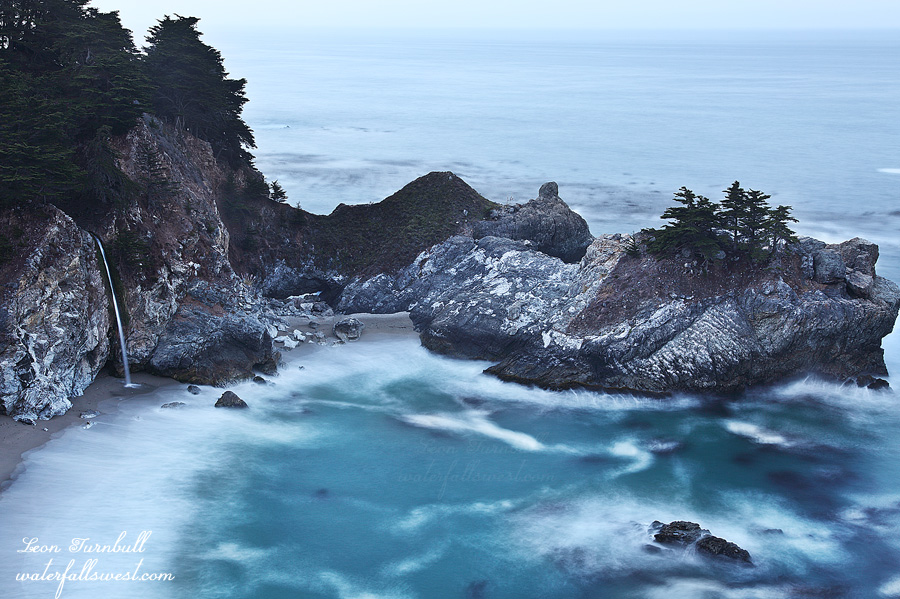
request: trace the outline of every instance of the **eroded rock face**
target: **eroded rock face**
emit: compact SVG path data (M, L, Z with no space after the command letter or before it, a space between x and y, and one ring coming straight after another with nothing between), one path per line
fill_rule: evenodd
M174 318L169 321L155 348L148 367L151 372L189 383L223 385L252 375L254 368L270 375L275 373L280 355L276 352L266 323L255 309L247 310L231 295L231 291L199 281L181 301Z
M571 210L558 196L558 185L554 182L544 183L540 189L538 198L530 201L524 205L504 206L492 211L490 219L475 223L473 233L476 239L490 236L530 242L535 250L557 257L566 262L576 262L582 258L593 239L586 221L579 215Z
M347 311L391 312L409 310L426 347L446 354L498 362L487 370L505 379L552 388L580 386L656 394L677 391L731 392L801 373L815 372L843 379L863 373L885 374L881 339L892 330L900 305L900 288L875 274L870 258L877 253L868 242L857 240L831 246L807 239L784 251L768 268L738 267L722 264L707 273L691 262L627 256L628 235L605 235L595 239L579 264L568 264L519 242L490 236L478 240L457 236L423 253L396 277L380 276L347 286L338 306ZM854 285L858 275L872 277L872 285L863 293Z
M15 255L2 267L3 280L7 282L0 292L0 405L6 413L18 419L46 419L63 413L71 407L71 398L81 395L105 363L110 351L108 336L110 321L107 291L98 266L95 242L88 233L79 229L67 215L51 205L10 210L1 216L3 232L20 231Z

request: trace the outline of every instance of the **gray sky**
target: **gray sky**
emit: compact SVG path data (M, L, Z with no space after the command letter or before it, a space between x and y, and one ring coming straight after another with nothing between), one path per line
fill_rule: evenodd
M507 0L250 0L94 0L92 5L104 11L119 10L125 26L133 30L139 41L153 23L165 13L201 17L200 31L211 33L239 26L351 27L396 27L407 28L440 27L618 29L744 29L900 28L900 0Z

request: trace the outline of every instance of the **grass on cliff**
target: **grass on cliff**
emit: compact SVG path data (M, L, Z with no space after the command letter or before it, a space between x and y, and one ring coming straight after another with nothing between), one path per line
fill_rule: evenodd
M347 274L371 276L380 273L393 273L410 264L420 252L466 229L470 224L486 217L497 205L483 197L457 176L449 172L433 172L414 181L384 200L376 204L348 206L341 204L328 216L309 215L307 246L323 264Z

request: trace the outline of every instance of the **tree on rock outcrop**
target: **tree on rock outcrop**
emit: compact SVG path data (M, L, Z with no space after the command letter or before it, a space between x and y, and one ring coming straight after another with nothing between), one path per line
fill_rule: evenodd
M177 15L174 19L166 16L150 29L145 64L152 92L152 103L155 114L187 130L196 136L210 142L217 157L236 167L253 159L247 148L255 148L253 133L241 117L242 107L247 101L244 90L246 79L228 79L220 52L200 40L201 33L195 28L199 19L192 17L183 17Z
M704 259L713 259L721 249L718 231L720 220L718 214L718 205L703 196L699 196L684 186L675 195L674 201L682 205L668 208L660 217L672 221L661 229L651 231L655 239L648 244L651 253L662 254L686 250Z
M780 245L796 242L796 238L788 223L799 221L791 215L791 207L782 205L772 209L767 202L772 197L757 190L744 190L736 180L725 192L725 197L719 205L682 187L673 200L682 205L668 208L660 217L671 222L660 229L647 229L643 231L652 237L647 244L648 251L658 256L670 255L680 251L688 251L694 256L705 260L724 257L729 254L734 257L748 257L754 263L765 262L774 256Z

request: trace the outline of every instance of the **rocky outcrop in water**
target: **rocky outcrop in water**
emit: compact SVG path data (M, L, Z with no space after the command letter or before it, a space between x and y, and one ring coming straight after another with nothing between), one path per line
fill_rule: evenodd
M651 526L651 532L655 532L654 539L658 544L686 547L692 546L701 554L712 557L725 558L748 564L752 563L750 553L736 544L710 534L710 530L702 529L698 523L683 521L674 521L666 524L656 521Z
M230 391L226 391L222 395L216 402L214 407L218 408L222 407L229 408L245 408L249 407L245 401L234 393Z
M784 250L767 266L719 261L707 269L689 259L657 259L646 254L630 255L631 236L605 235L593 240L579 264L570 264L533 248L532 244L504 238L456 236L420 254L412 264L394 276L383 275L351 281L340 298L339 309L348 312L391 312L409 310L426 348L450 355L496 362L488 371L504 379L554 388L580 386L654 394L678 391L730 392L810 371L842 379L861 374L886 374L880 340L892 330L900 305L899 287L874 273L878 247L859 238L832 246L807 238Z
M108 296L98 264L96 245L90 235L77 227L70 217L52 206L7 209L0 217L0 225L7 248L0 269L0 279L6 283L0 290L0 405L2 411L18 419L33 420L62 414L71 407L70 398L82 394L106 362L110 351L108 336L110 325Z

